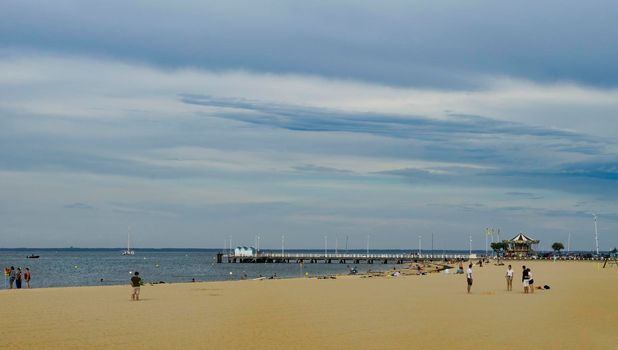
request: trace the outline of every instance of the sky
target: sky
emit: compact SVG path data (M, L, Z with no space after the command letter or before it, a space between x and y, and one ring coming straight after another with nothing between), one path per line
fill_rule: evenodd
M541 249L548 249L553 242L571 242L572 251L594 249L594 213L598 214L599 249L608 250L618 245L618 2L612 1L369 1L64 1L0 1L0 247L122 247L129 231L135 247L219 248L226 244L253 245L258 234L262 248L280 249L283 236L287 248L344 247L346 238L350 249L380 248L423 249L435 249L467 249L471 235L474 249L485 249L485 228L496 228L502 240L522 232L541 240Z

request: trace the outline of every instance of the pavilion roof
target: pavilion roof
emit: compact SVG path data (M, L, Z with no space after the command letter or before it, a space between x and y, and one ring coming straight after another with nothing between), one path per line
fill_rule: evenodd
M521 233L521 232L511 239L509 241L520 243L538 243L538 240L531 238L523 233Z

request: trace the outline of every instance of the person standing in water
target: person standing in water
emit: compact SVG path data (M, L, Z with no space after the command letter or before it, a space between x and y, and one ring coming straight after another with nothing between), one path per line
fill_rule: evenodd
M31 273L28 267L26 267L25 270L24 275L24 279L26 284L26 288L30 289L31 288L30 283L31 277Z
M13 286L15 281L16 275L14 266L12 266L10 267L9 280L9 289L13 289Z
M511 265L508 265L508 269L506 273L507 291L512 291L513 272L512 267Z
M21 289L22 279L22 272L20 267L18 267L16 271L15 278L15 285L17 289Z
M133 290L133 292L131 296L132 301L139 301L140 289L142 279L139 276L139 272L135 271L134 275L131 279L131 283Z
M470 293L473 282L472 273L472 263L470 263L468 267L466 276L467 278L467 293Z

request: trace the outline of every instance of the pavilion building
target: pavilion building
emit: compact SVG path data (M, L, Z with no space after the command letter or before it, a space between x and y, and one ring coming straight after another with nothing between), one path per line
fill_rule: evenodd
M507 244L507 248L504 256L511 257L515 257L519 258L533 256L536 246L541 242L540 241L532 238L523 233L518 233L513 239L502 241Z

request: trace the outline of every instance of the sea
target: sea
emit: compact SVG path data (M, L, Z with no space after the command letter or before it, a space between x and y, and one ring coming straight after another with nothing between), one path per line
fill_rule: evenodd
M356 265L333 263L300 264L294 263L254 263L250 264L232 263L216 263L216 256L222 249L136 249L133 256L121 256L122 249L90 249L69 248L65 249L0 249L0 268L11 266L31 269L31 288L79 286L118 285L128 284L133 272L138 271L145 283L178 283L196 281L221 281L247 279L263 277L287 278L307 276L312 277L348 273L350 267L356 267L359 273L374 271L382 271L401 267L401 265L381 264L360 264ZM401 254L410 253L410 250L371 250L370 254L380 254L384 253ZM323 253L323 250L289 250L290 253ZM468 251L447 251L446 254L466 254ZM348 253L365 254L365 250L353 251ZM8 284L7 277L0 288L6 288ZM37 259L26 258L31 255L39 255Z

